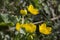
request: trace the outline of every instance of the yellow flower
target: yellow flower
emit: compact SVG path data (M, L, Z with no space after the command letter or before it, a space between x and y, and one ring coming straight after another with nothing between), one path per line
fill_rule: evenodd
M26 9L22 10L24 9L20 10L20 14L25 15L27 15L27 10Z
M32 23L27 24L27 22L24 26L24 27L26 31L27 32L28 32L32 33L36 31L36 25L35 25Z
M16 30L19 31L20 31L21 25L20 23L16 23Z
M29 5L28 8L28 10L31 14L36 15L39 13L37 8L36 10L33 6L34 5Z
M46 27L46 24L44 22L42 25L41 23L41 27L39 24L39 32L43 34L47 34L45 35L51 34L51 32L52 28L50 27Z

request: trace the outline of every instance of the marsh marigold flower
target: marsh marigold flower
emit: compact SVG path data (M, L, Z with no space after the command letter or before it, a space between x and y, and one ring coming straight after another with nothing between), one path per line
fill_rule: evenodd
M29 5L28 8L28 10L31 14L36 15L39 13L38 10L39 9L34 8L33 5Z
M20 23L16 23L16 30L19 31L20 31L21 26Z
M32 33L36 31L36 25L35 25L32 23L26 23L24 26L24 27L26 31L27 32L28 32Z
M39 32L43 34L47 34L45 35L51 34L51 32L52 28L50 27L46 27L46 24L44 22L42 25L41 23L41 27L39 24Z
M20 11L20 14L25 15L27 15L27 10L25 9L23 10L22 8Z

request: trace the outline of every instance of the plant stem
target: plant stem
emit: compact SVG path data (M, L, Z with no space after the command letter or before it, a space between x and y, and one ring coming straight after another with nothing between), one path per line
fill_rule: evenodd
M24 14L22 17L22 24L24 24Z

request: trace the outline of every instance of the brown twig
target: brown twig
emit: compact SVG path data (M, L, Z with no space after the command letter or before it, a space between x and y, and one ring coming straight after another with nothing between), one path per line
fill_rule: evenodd
M38 21L40 22L35 22L34 24L42 23L44 21Z
M53 21L60 18L60 14L59 16L52 18L51 17L51 21Z
M52 18L49 20L53 21L60 18L60 14L59 16ZM33 23L36 24L44 22L45 21L40 21L38 22Z

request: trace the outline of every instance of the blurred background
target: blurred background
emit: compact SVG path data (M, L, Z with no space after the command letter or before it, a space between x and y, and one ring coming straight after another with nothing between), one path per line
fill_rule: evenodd
M38 9L39 9L39 14L38 15L34 15L30 17L33 19L31 19L33 23L37 25L36 33L38 37L39 34L38 27L39 29L38 25L44 22L48 23L47 24L47 26L52 26L53 30L51 35L45 36L47 35L42 35L40 38L40 40L48 40L49 37L49 40L60 40L60 0L0 0L0 40L12 40L14 38L16 30L15 29L15 25L18 20L17 19L17 15L19 20L20 16L21 17L19 13L20 13L20 9L26 9L27 5L28 7L30 3L31 4ZM29 16L28 14L26 17L29 18L27 16ZM43 38L43 36L44 36L44 37Z

